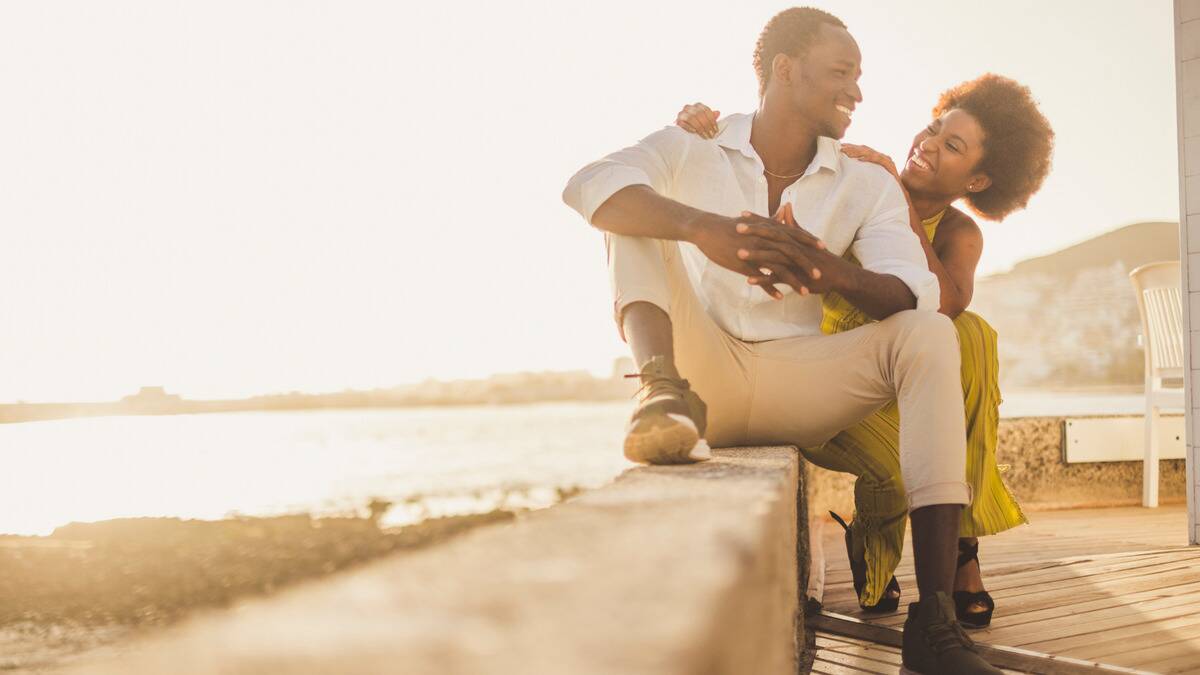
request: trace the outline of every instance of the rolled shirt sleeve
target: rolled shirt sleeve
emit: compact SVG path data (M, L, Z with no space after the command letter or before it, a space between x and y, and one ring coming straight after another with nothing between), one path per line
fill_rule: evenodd
M925 254L917 235L910 226L908 204L894 178L889 175L879 199L867 222L860 227L851 246L851 251L864 268L877 273L893 275L906 284L916 297L916 309L937 312L941 307L940 285L936 276L929 269Z
M616 192L631 185L647 185L660 194L668 194L677 170L686 158L690 141L688 133L677 127L666 127L640 140L636 145L614 152L580 169L568 182L563 194L564 202L591 223L596 210Z

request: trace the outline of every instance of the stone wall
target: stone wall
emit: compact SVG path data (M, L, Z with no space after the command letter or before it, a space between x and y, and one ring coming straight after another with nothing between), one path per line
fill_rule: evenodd
M1001 475L1024 509L1030 511L1050 509L1141 504L1142 465L1140 461L1128 462L1064 463L1062 451L1063 433L1065 418L1047 417L1043 418L1009 418L1000 420L997 462L1008 467ZM828 471L806 462L806 487L810 497L810 511L818 517L832 509L848 517L853 511L853 476ZM1185 499L1184 460L1160 461L1160 499L1162 503L1182 503Z
M120 655L81 663L73 672L90 674L300 673L621 674L684 674L753 673L793 675L804 633L798 596L808 559L799 458L792 447L716 450L714 459L697 465L631 468L609 485L504 524L486 526L432 549L383 559L351 572L203 616L122 650Z

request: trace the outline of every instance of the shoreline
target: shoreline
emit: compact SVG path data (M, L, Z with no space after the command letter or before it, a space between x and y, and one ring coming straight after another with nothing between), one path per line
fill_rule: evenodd
M496 509L483 513L438 517L401 527L379 528L380 509L370 517L313 517L307 513L270 517L238 517L207 521L157 517L120 519L64 525L48 536L0 535L0 672L47 672L125 639L174 624L197 610L227 608L240 599L267 595L297 583L322 578L378 558L435 545L480 526L513 520L522 509Z

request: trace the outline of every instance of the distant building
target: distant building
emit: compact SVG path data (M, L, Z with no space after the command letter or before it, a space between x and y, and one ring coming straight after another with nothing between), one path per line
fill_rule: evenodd
M154 408L168 406L180 403L182 399L178 394L168 394L163 386L142 386L137 393L123 397L120 402L125 405L140 408Z

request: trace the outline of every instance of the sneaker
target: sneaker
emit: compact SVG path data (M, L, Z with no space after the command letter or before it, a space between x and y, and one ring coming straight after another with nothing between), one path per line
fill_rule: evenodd
M961 627L956 619L954 602L945 592L939 592L908 606L908 616L904 626L901 675L1001 675L1002 671L988 664L979 654L977 648Z
M643 384L637 393L642 397L627 426L624 447L624 455L632 461L653 464L676 464L703 461L711 458L711 451L703 439L706 423L706 405L663 356L654 356L645 364L640 373L625 377L639 377Z

